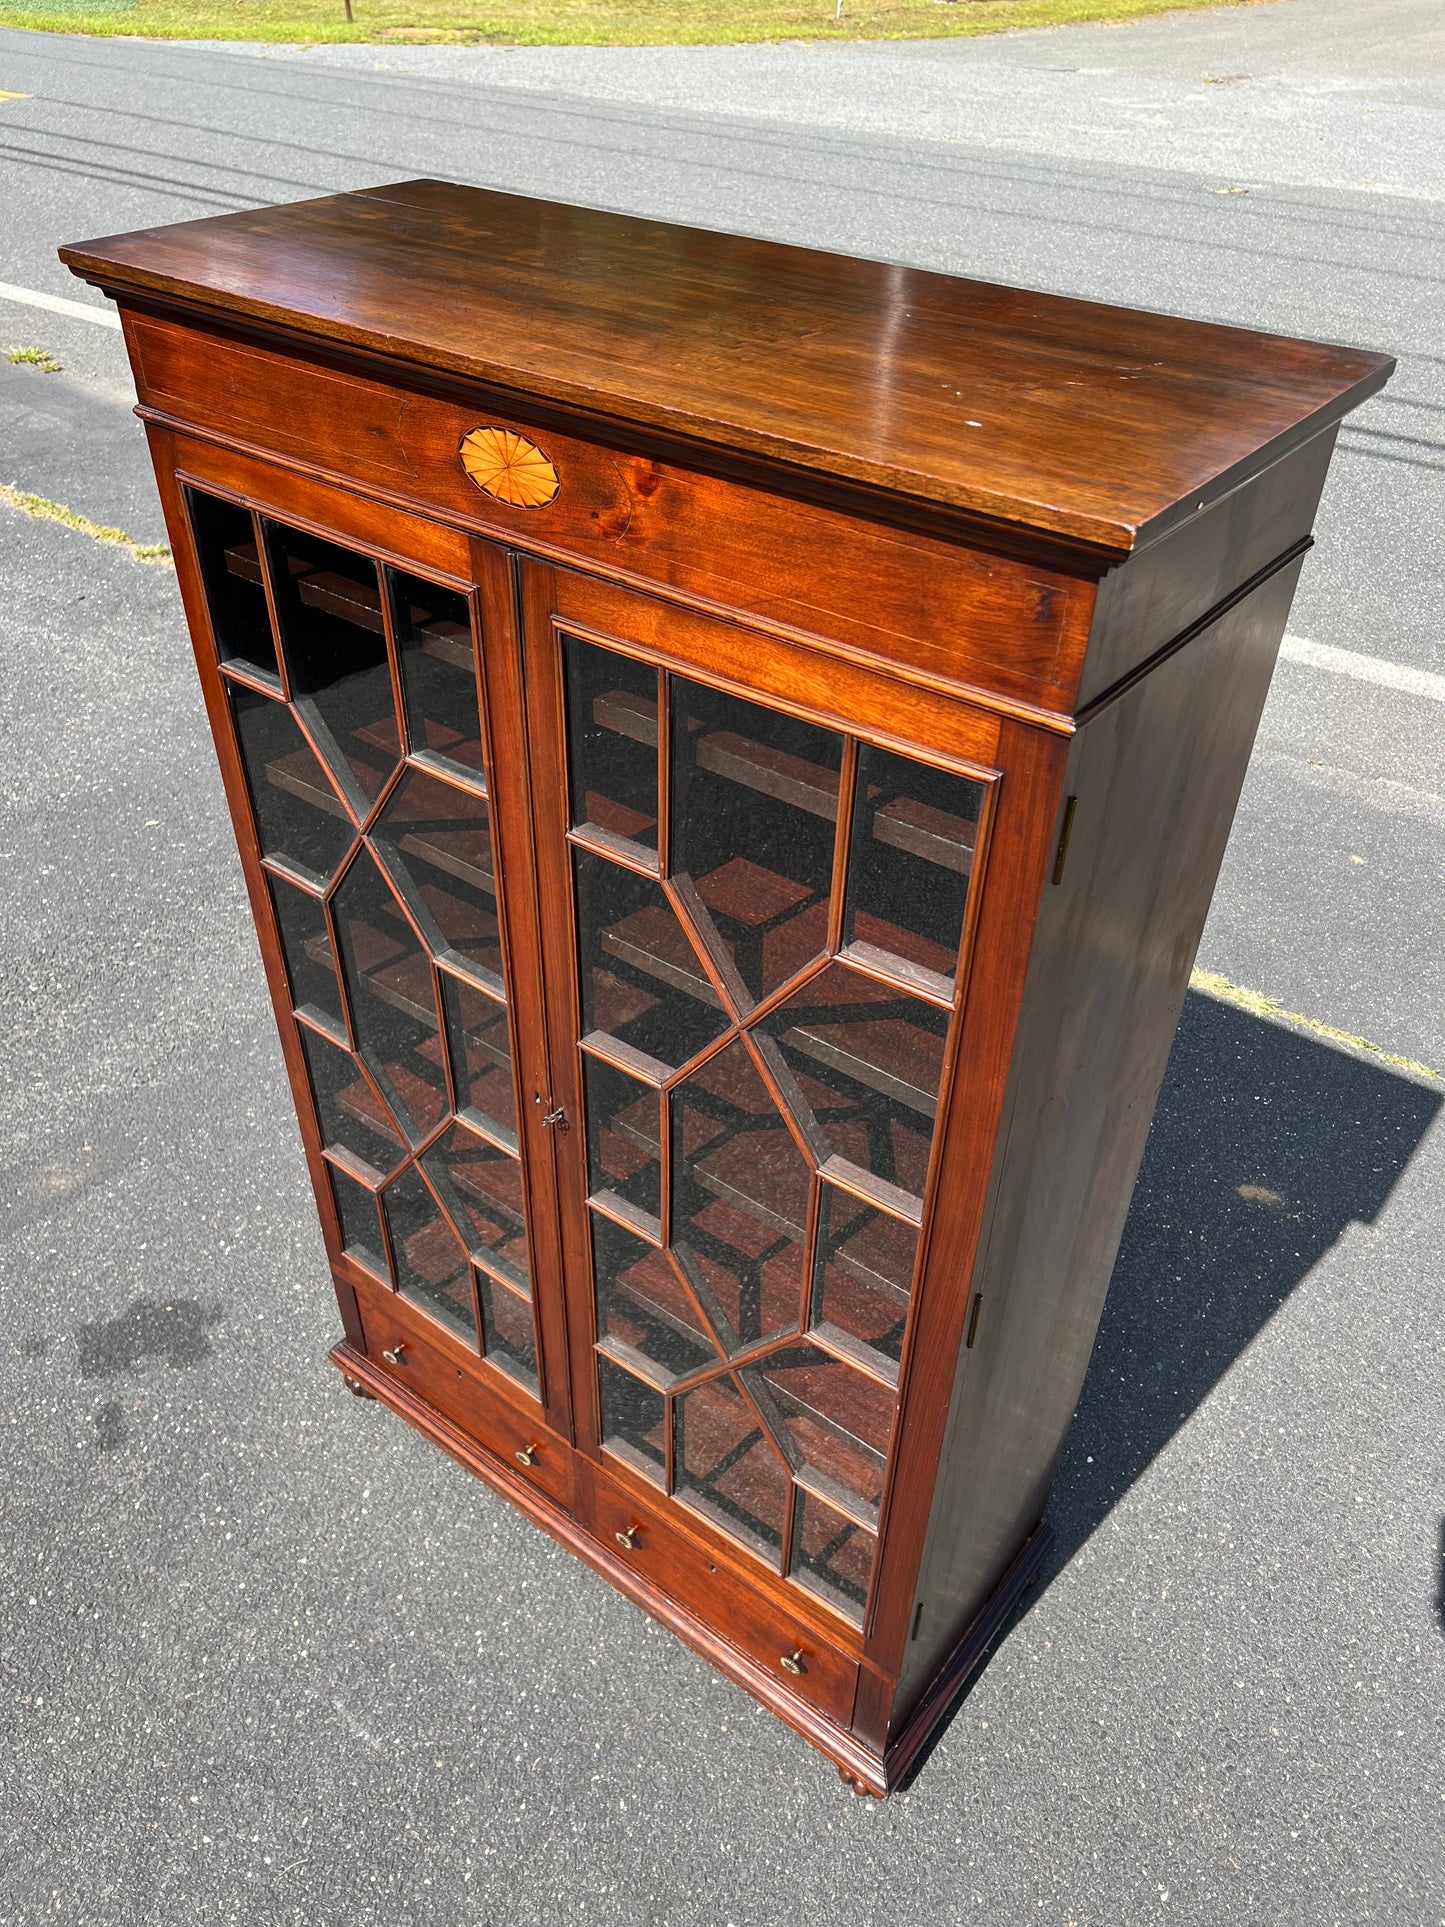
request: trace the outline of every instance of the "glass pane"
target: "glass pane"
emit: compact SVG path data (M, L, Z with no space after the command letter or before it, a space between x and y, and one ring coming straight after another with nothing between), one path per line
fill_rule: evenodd
M766 1411L784 1428L795 1452L815 1474L815 1482L833 1482L843 1503L861 1501L866 1508L876 1507L881 1497L884 1467L896 1398L895 1392L807 1344L770 1355L755 1371L763 1386L758 1396Z
M650 850L657 844L658 779L657 764L658 724L657 672L615 652L569 637L563 639L567 691L572 823L587 824Z
M902 1346L918 1242L918 1229L829 1186L824 1186L814 1285L813 1321L834 1342L848 1347L865 1347L876 1368L888 1370L895 1379Z
M607 1064L588 1057L583 1061L590 1193L643 1216L654 1236L661 1235L660 1095L656 1089L635 1081Z
M665 1255L598 1214L592 1220L598 1336L611 1349L630 1354L636 1367L661 1384L718 1362L718 1352Z
M810 1108L833 1155L917 1200L924 1188L950 1013L834 963L762 1022L780 1050L779 1074L786 1093L805 1114Z
M458 1112L515 1146L517 1139L517 1121L508 1018L505 1006L464 981L444 972L439 976Z
M665 1477L665 1409L663 1396L604 1356L597 1359L601 1406L602 1446L661 1485Z
M405 1153L404 1143L382 1104L351 1055L298 1024L297 1031L307 1063L323 1144L350 1152L381 1175L394 1169Z
M270 522L265 525L285 655L290 669L293 699L305 710L335 774L353 789L353 800L363 809L380 791L401 755L376 567L370 559L317 537Z
M492 1145L458 1122L420 1160L475 1258L524 1293L528 1290L529 1270L524 1217L525 1206L520 1163L514 1154Z
M473 780L485 782L485 773L469 603L464 595L389 568L387 572L409 738L412 750L446 762Z
M356 837L351 819L287 706L244 688L228 685L228 694L252 801L261 853L281 860L321 884L336 872Z
M402 1124L418 1139L440 1122L449 1106L436 1038L438 1026L431 965L395 897L384 881L369 850L362 849L347 869L332 901L341 946L342 968L357 1043Z
M502 989L501 940L496 912L488 804L484 798L418 769L408 771L380 814L372 832L385 864L425 931L434 953L481 977L500 994Z
M743 1043L736 1038L671 1093L674 1186L672 1240L698 1292L734 1349L800 1327L812 1166L788 1130Z
M779 1564L789 1479L777 1451L767 1442L752 1410L730 1378L710 1379L675 1399L675 1487L677 1496L774 1564Z
M220 658L272 677L278 677L276 654L251 512L192 489L185 490L205 588L208 611Z
M900 960L947 987L955 972L983 792L982 784L868 745L860 746L850 860L845 940L883 955L896 968Z
M321 900L273 876L267 879L276 914L289 982L293 1007L332 1025L344 1036L345 1029L338 982Z
M728 1028L728 1021L702 964L658 884L591 853L574 850L585 1033L604 1031L657 1066L678 1068Z
M391 1244L397 1289L474 1345L477 1338L469 1267L463 1247L414 1167L409 1167L380 1194Z
M492 1361L536 1394L539 1388L533 1314L531 1303L478 1268L476 1279L483 1314L485 1355Z
M691 907L754 1000L772 992L826 948L842 739L836 734L677 679L674 683L673 741L672 870L692 883L701 907Z
M876 1551L874 1536L809 1492L798 1491L791 1577L861 1624Z
M334 1165L328 1164L327 1169L342 1231L343 1247L347 1253L384 1281L388 1279L385 1245L381 1232L376 1195Z

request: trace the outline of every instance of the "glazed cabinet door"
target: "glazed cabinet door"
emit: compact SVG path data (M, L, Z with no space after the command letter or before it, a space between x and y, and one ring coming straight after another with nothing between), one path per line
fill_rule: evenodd
M469 1383L566 1431L568 1416L549 1160L530 1144L536 1065L545 1077L509 561L500 550L238 462L231 470L182 447L162 475L194 635L350 1339L375 1352L419 1396L466 1416Z
M994 784L995 727L874 674L541 565L523 564L524 621L556 1091L574 1127L558 1144L579 1446L612 1475L701 1532L786 1599L801 1590L851 1628L865 1627L879 1553L919 1261ZM926 727L943 746L901 749L898 738Z

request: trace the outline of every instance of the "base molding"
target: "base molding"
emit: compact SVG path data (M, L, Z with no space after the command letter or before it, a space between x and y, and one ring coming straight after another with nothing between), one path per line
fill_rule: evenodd
M884 1750L884 1770L890 1792L906 1775L933 1732L981 1661L1022 1595L1032 1583L1056 1536L1047 1520L1040 1521L940 1669L919 1703Z
M998 1588L962 1638L925 1697L881 1757L848 1730L793 1693L699 1617L657 1587L588 1532L576 1518L345 1341L334 1346L328 1356L350 1390L380 1402L491 1487L612 1584L831 1759L852 1791L884 1798L896 1787L1007 1617L1047 1550L1053 1535L1046 1525L1039 1526L1006 1572Z

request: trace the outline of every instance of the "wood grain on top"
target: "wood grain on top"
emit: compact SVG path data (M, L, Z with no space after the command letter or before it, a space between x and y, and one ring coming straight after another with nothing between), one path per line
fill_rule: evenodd
M60 250L71 270L112 292L170 297L582 411L597 423L618 422L1116 552L1153 538L1375 392L1394 368L1387 356L1050 296L886 264L426 180L114 236Z

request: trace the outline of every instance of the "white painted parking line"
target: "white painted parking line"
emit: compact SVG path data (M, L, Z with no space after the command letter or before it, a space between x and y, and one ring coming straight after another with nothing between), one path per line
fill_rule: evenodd
M80 319L96 325L118 330L121 326L118 316L110 309L0 282L0 299Z
M1291 633L1285 633L1280 652L1282 659L1316 669L1396 690L1429 700L1445 703L1445 675L1420 669L1385 659L1315 642Z

